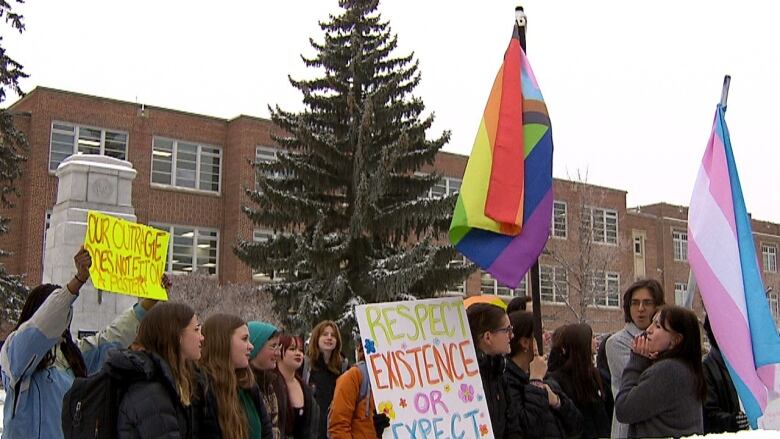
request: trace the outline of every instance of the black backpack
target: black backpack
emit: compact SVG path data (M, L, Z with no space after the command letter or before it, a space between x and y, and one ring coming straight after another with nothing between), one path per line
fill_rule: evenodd
M63 400L62 417L62 427L65 439L112 439L116 437L117 429L118 407L128 386L104 367L99 373L85 378L76 378L72 386L66 393Z

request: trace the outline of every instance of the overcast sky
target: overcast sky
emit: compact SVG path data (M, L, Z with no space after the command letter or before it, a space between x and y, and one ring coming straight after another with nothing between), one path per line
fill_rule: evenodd
M564 179L587 174L587 182L627 190L629 207L663 201L687 205L709 133L724 74L733 75L727 119L747 205L754 218L780 222L780 198L778 190L780 159L776 130L780 122L780 49L779 2L762 1L582 1L528 0L523 3L529 18L528 53L551 114L555 141L554 176ZM22 63L31 77L22 83L27 92L38 85L227 118L243 114L268 117L267 105L278 104L287 109L301 109L300 94L287 83L287 74L300 78L312 75L303 68L299 54L312 55L308 40L323 38L317 22L338 9L336 0L254 1L97 1L76 0L70 1L31 1L14 7L26 17L27 30L20 38L3 26L2 35L10 55ZM448 128L454 135L445 150L469 155L487 96L511 34L516 1L500 0L475 2L384 0L379 9L399 38L399 56L414 51L422 69L422 82L416 91L437 118L429 138Z

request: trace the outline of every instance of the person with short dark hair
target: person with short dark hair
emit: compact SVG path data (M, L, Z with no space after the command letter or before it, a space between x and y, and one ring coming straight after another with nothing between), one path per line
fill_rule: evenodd
M524 295L513 298L510 302L507 307L506 311L509 316L514 312L519 311L527 311L527 304L532 301L531 297Z
M691 310L678 306L666 306L657 311L651 324L644 333L635 338L630 359L623 373L621 388L615 399L615 415L620 422L629 425L628 438L665 437L680 437L703 433L703 420L702 407L707 391L702 369L701 352L701 336L697 317Z
M635 337L641 334L651 323L655 311L665 303L663 287L656 279L644 279L635 282L627 289L623 296L623 306L625 325L623 329L612 335L606 342L606 353L608 365L611 375L612 394L616 396L620 389L623 371L630 357L632 344ZM615 439L626 439L628 432L628 426L620 423L613 414L612 422L611 437Z

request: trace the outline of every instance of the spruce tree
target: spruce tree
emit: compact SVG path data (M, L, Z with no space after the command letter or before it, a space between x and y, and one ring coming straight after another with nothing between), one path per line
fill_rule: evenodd
M22 163L26 158L21 154L29 147L24 134L15 127L13 114L4 107L0 111L0 207L5 208L13 207L13 197L19 194L15 186L16 180L21 177L22 169ZM22 276L9 274L4 264L0 262L0 322L15 322L21 309L28 290L22 281ZM6 102L6 88L11 88L18 96L24 96L18 81L28 76L23 70L23 66L8 56L6 49L0 43L0 105ZM4 19L14 29L20 33L24 31L23 17L12 10L11 4L5 1L0 1L0 18ZM0 235L8 233L10 218L0 216ZM8 257L10 253L0 249L0 258Z
M424 102L411 94L421 79L415 55L393 56L398 40L378 11L378 0L340 0L340 13L319 24L325 35L322 43L310 40L316 54L310 58L302 56L303 62L318 77L301 81L290 78L291 85L302 92L305 110L291 113L278 107L269 108L273 122L288 134L273 138L281 147L276 161L255 164L258 176L257 190L246 190L253 203L243 209L257 227L274 230L275 236L264 242L241 241L234 251L248 265L265 273L276 273L277 280L264 286L273 296L275 309L290 330L306 330L321 319L337 320L345 337L354 326L353 307L358 304L431 297L462 282L474 267L452 260L460 259L445 239L456 197L428 198L428 192L441 176L436 173L422 174L421 167L432 164L438 151L450 138L448 130L431 141L425 136L433 121L433 114L424 117Z

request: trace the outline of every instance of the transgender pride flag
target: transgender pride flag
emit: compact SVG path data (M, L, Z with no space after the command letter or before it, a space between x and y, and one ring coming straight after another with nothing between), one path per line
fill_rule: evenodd
M745 205L724 116L724 107L718 105L712 130L693 191L688 217L688 258L708 314L713 331L749 420L753 429L762 424L766 429L780 425L774 409L766 410L773 400L778 404L780 349L780 338L771 315L760 273L750 221ZM760 422L758 418L765 414L769 415Z
M552 131L545 103L525 54L520 45L518 28L515 27L504 61L495 79L466 169L449 232L450 240L461 253L489 272L501 283L514 288L537 259L549 237L553 201L552 180Z

